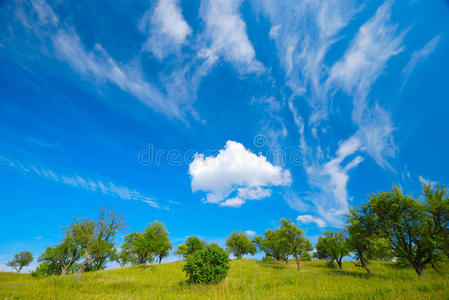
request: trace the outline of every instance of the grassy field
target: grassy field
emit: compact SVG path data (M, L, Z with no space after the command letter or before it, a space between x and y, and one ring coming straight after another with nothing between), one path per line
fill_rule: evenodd
M302 272L297 272L293 263L288 265L273 263L266 263L254 260L232 261L228 277L219 285L205 286L188 284L182 270L183 262L168 263L159 265L128 267L84 274L80 282L75 282L73 274L62 277L34 278L28 274L0 273L0 299L160 299L361 299L449 299L449 266L445 266L441 275L428 268L423 278L418 278L412 269L399 269L390 263L373 262L370 266L374 274L368 276L363 269L357 268L350 262L344 262L344 270L329 269L323 261L303 262Z

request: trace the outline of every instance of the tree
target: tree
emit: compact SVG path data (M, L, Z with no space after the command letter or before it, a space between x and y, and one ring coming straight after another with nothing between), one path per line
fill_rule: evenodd
M326 259L332 264L335 260L341 270L342 268L342 258L350 253L345 239L343 233L339 232L329 231L325 231L324 236L319 238L317 243L315 247L316 251L315 255L320 259Z
M206 283L204 284L218 283L226 277L230 266L229 261L229 253L216 244L212 244L206 246L199 250L188 256L187 261L183 268L190 282L197 283Z
M16 273L20 273L20 272L24 266L28 266L33 260L33 256L31 252L27 251L23 251L15 255L13 259L5 265L13 268L18 272Z
M368 266L368 259L374 256L376 235L375 230L375 219L369 216L367 212L368 208L365 204L359 209L355 208L350 210L348 217L346 229L346 240L349 250L354 253L355 257L360 263L360 265L355 264L365 269L369 274L371 272Z
M84 254L84 258L75 276L76 280L80 279L82 274L88 266L96 262L103 261L106 256L106 260L113 252L114 246L113 241L118 230L123 229L123 222L122 218L117 216L111 211L108 215L105 209L102 209L98 218L97 221L93 221L84 219L80 220L76 220L72 226L72 233L75 239L80 245Z
M189 250L189 249L185 243L184 244L180 244L177 248L177 250L173 253L176 255L183 256L181 257L186 258L187 254Z
M280 233L279 229L273 230L269 229L265 231L265 237L257 236L253 239L253 244L256 245L259 250L264 252L266 259L272 258L278 261L283 261L288 263L289 250L289 245L282 241L283 238Z
M148 242L145 238L144 233L139 233L135 232L125 236L125 242L122 247L122 249L126 249L130 252L131 258L131 263L136 264L147 264L148 262L153 260L151 253L151 249L149 247Z
M130 245L125 243L117 254L116 258L116 262L122 267L129 263L134 263L135 261L135 255L132 251L132 249Z
M159 263L161 263L163 257L168 256L169 252L172 248L172 245L169 239L168 234L169 234L165 227L163 223L156 221L152 222L149 227L147 227L144 234L145 240L148 241L149 247L150 252L157 258Z
M199 239L199 238L195 236L191 236L187 238L186 243L179 245L175 253L175 254L183 256L186 259L191 255L205 247L205 242Z
M434 187L430 184L423 183L423 195L425 198L425 209L432 219L434 224L433 235L437 248L449 259L449 198L447 195L447 190L444 185L442 186L439 184Z
M406 260L413 266L418 276L422 276L424 268L428 263L434 266L436 262L440 259L440 253L437 246L436 239L438 238L435 219L438 215L437 210L438 204L432 203L435 195L428 190L424 189L424 194L428 196L428 205L409 196L402 193L398 187L394 185L392 191L379 193L371 196L368 204L369 208L369 217L375 219L377 226L378 234L387 240L393 252L394 256Z
M233 254L237 259L241 259L243 255L247 254L251 254L254 255L257 251L256 247L252 244L249 238L246 234L241 232L242 233L233 232L228 238L226 241L226 245L229 252Z
M303 237L304 232L289 220L281 219L281 226L279 230L279 239L280 243L284 244L286 249L288 249L288 255L294 256L296 261L298 272L300 269L300 264L301 258L308 251L314 250L309 240Z

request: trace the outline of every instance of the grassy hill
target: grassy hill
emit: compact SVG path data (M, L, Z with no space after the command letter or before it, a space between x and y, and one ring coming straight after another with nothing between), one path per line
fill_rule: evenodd
M289 264L268 263L246 259L232 262L229 274L225 281L219 285L205 286L188 284L182 271L183 262L168 263L159 265L128 267L84 274L80 282L75 282L73 274L64 277L34 278L28 274L0 273L0 299L141 299L338 299L358 299L362 298L379 299L449 299L449 266L444 266L442 274L437 274L431 269L426 269L424 278L418 278L413 269L399 269L391 263L373 262L370 266L374 274L368 276L364 270L356 267L350 262L344 262L344 270L329 269L324 261L315 261L303 263L301 272L297 272L293 263Z

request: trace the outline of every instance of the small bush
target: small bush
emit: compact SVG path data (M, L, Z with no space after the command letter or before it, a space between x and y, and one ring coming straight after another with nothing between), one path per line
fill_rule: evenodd
M221 248L217 245L209 245L204 248L196 252L188 257L187 262L183 269L185 272L190 282L197 283L206 283L204 284L218 283L226 277L230 266L229 261L229 253Z

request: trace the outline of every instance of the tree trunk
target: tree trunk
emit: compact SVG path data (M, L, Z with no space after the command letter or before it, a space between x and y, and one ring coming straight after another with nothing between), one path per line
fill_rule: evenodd
M422 277L423 273L423 266L415 264L414 263L414 268L419 277Z
M161 264L162 258L162 256L160 256L159 259L159 264Z
M75 278L77 281L80 280L82 273L83 273L86 266L85 261L84 261L77 272Z
M342 267L342 260L341 259L337 259L337 263L340 269L344 269Z
M61 276L62 276L66 275L67 271L67 268L65 267L61 267Z
M360 260L362 268L364 268L367 272L369 275L371 272L366 262L363 258L362 256L360 259Z
M300 271L301 268L300 263L300 259L298 254L295 254L295 256L297 267L297 271Z

